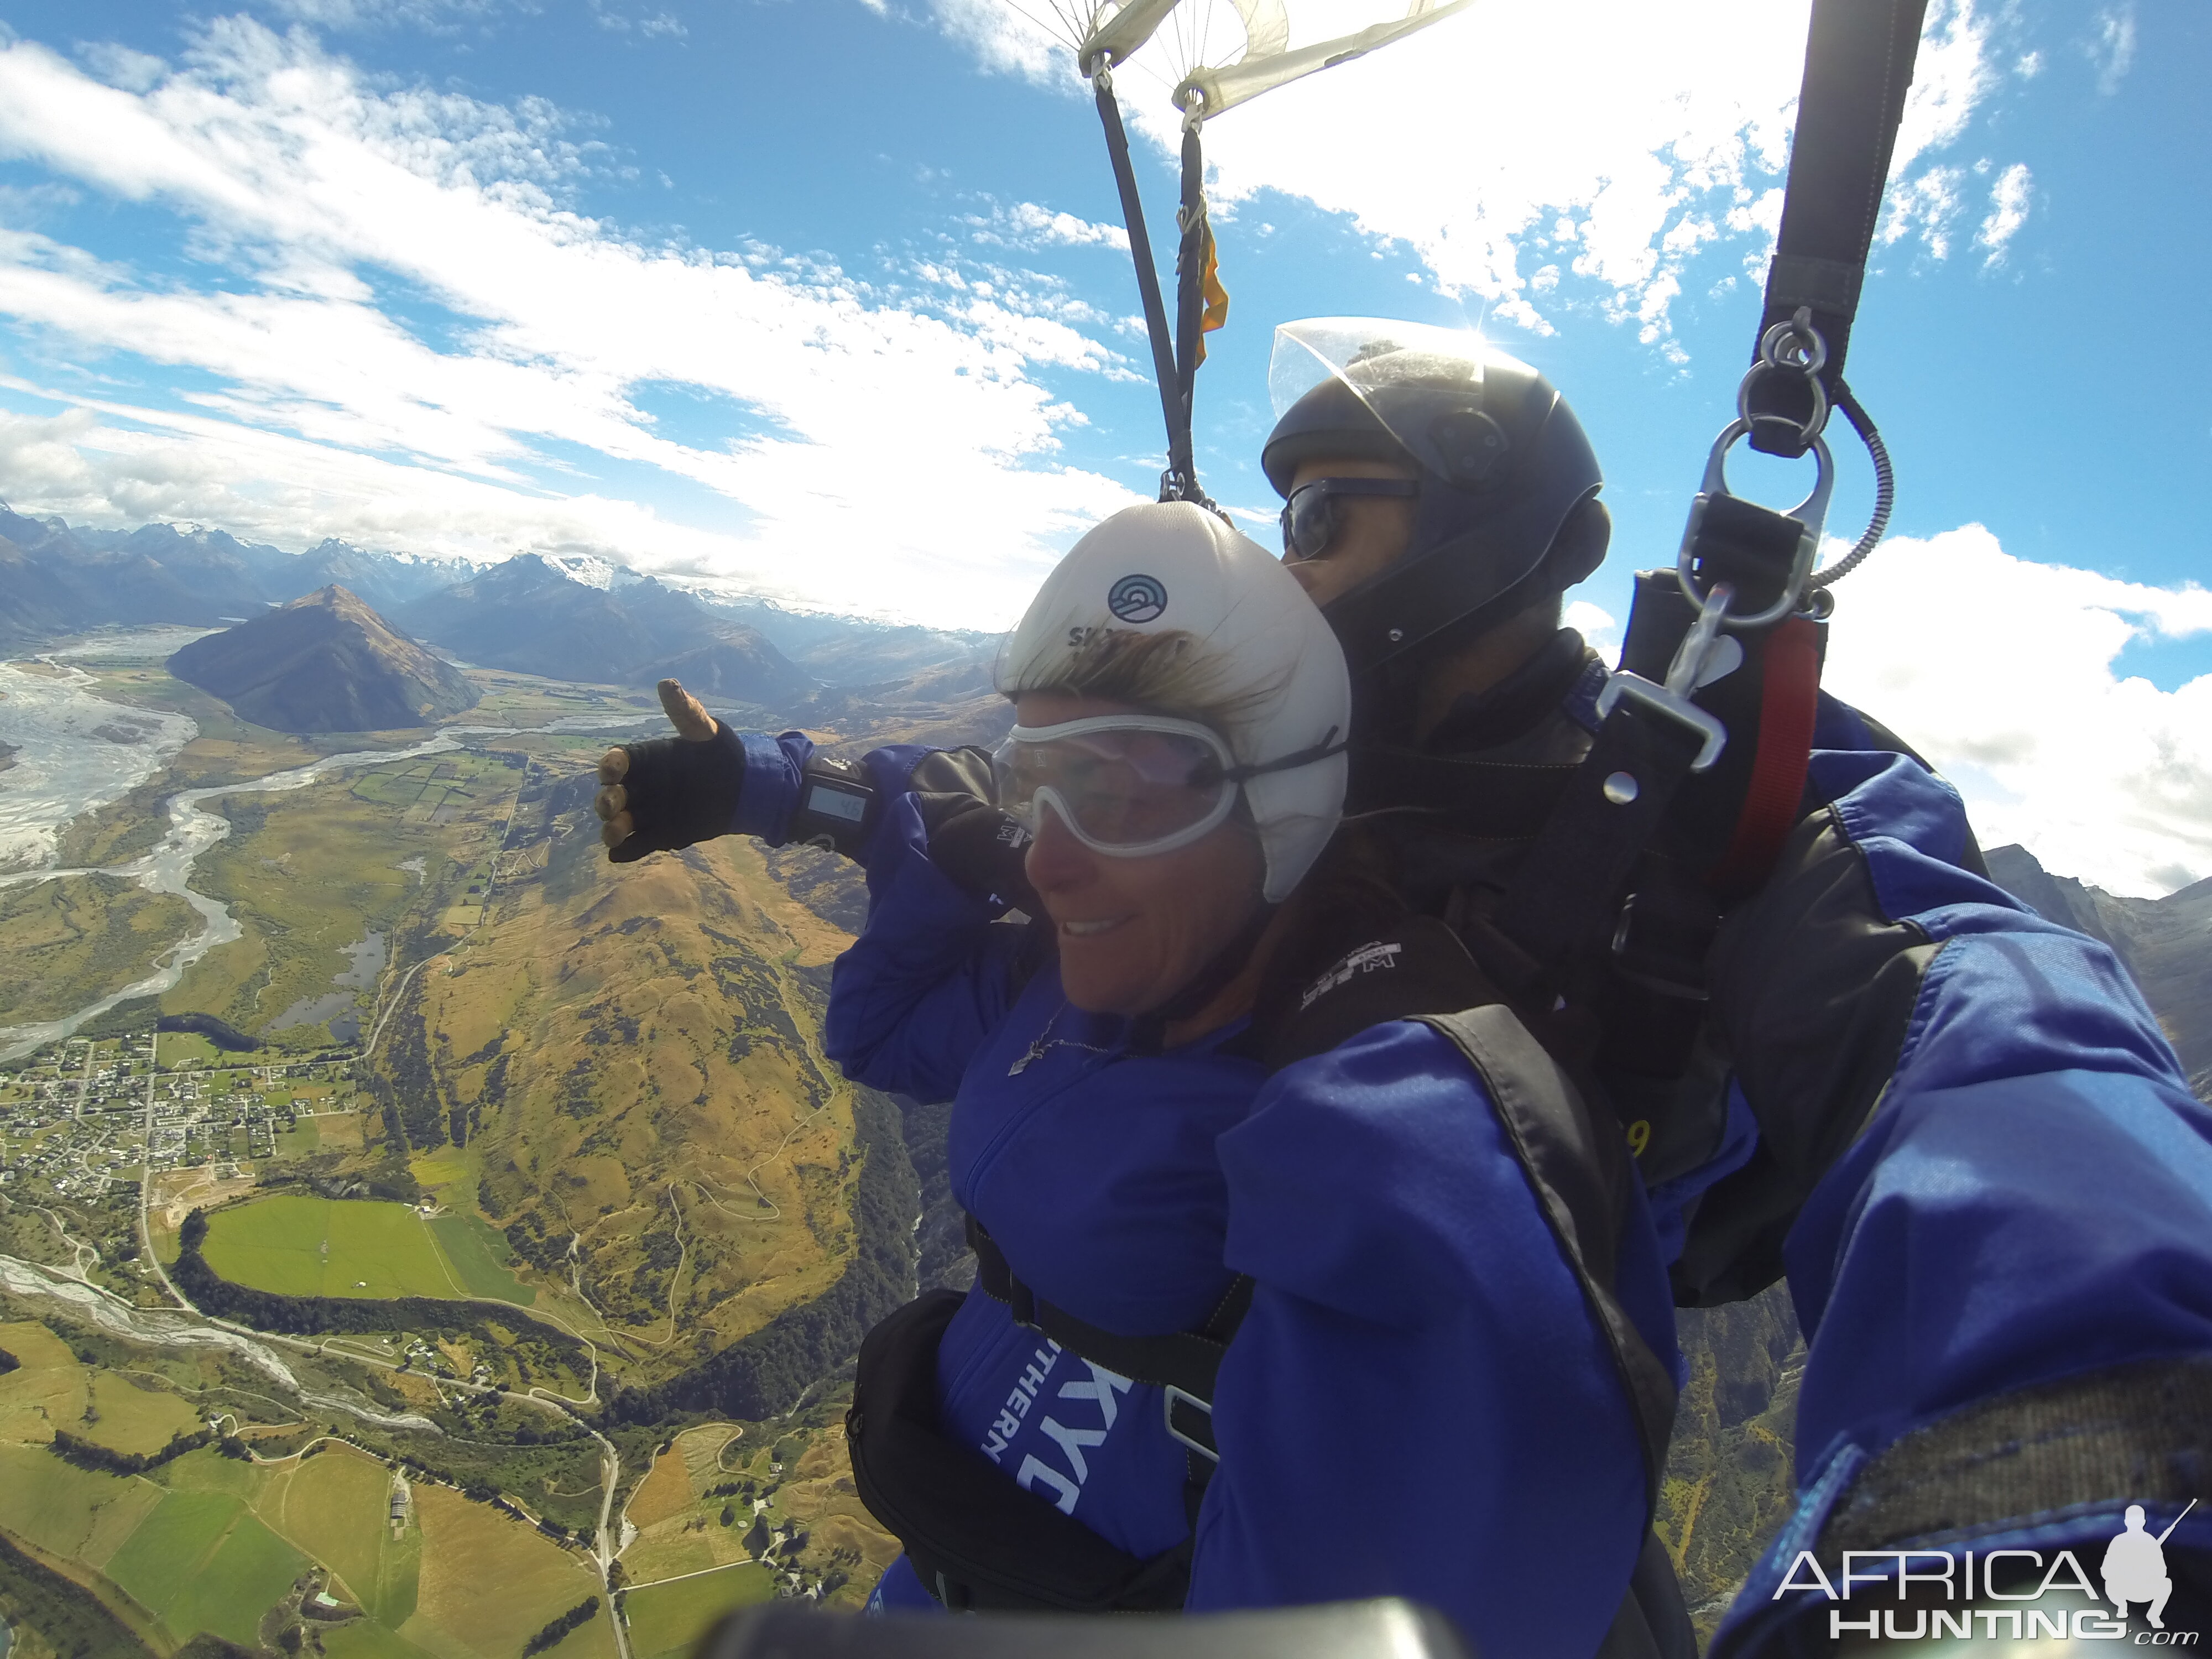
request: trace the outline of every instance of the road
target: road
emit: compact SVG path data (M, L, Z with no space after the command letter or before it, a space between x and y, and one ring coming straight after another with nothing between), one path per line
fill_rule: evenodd
M96 1042L88 1042L87 1046L87 1056L73 1114L73 1120L82 1122L94 1068L94 1058L99 1046Z
M148 1073L142 1156L141 1198L138 1223L139 1243L145 1261L167 1294L179 1308L196 1315L200 1311L176 1288L161 1261L150 1234L149 1209L153 1169L152 1163L159 1074L157 1063L159 1032L150 1039L148 1053Z

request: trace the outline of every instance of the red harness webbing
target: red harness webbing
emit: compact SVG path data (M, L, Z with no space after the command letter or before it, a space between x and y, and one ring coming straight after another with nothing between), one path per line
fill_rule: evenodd
M1795 615L1774 628L1765 645L1759 732L1753 769L1729 846L1708 876L1708 884L1724 898L1751 891L1765 879L1796 817L1806 775L1817 708L1820 667L1818 629L1809 618Z

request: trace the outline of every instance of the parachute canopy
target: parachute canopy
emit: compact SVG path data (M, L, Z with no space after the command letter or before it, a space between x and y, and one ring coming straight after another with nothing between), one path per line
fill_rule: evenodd
M1144 53L1145 64L1170 85L1176 106L1208 118L1285 83L1361 56L1466 7L1472 0L1006 0L1010 7L1069 46L1079 72L1088 77L1101 67L1119 68Z
M1197 482L1191 433L1196 372L1205 356L1204 335L1226 322L1230 298L1219 278L1218 249L1206 210L1200 129L1205 120L1290 81L1360 56L1462 9L1471 0L1002 0L1008 9L1066 44L1094 93L1121 200L1142 301L1169 441L1161 497L1213 506ZM1142 69L1173 86L1173 103L1183 112L1176 301L1172 322L1154 259L1113 82L1125 64Z

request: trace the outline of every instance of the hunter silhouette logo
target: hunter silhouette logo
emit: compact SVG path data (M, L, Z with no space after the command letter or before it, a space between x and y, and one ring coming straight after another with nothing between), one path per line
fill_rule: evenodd
M2074 1551L1896 1549L1849 1552L1832 1577L1810 1550L1800 1551L1772 1595L1814 1590L1832 1605L1829 1610L1830 1640L1852 1636L1873 1639L1970 1638L1978 1633L1984 1641L2091 1640L2127 1641L2137 1647L2195 1647L2202 1632L2167 1630L2162 1617L2173 1588L2162 1547L2197 1502L2193 1498L2162 1532L2151 1534L2141 1504L2126 1507L2124 1528L2108 1542L2099 1566L2102 1596ZM2146 1607L2148 1630L2130 1630L2130 1604ZM2067 1595L2074 1603L2042 1604L2053 1591ZM1921 1606L1899 1607L1915 1589ZM1932 1605L1938 1585L1943 1606Z
M2181 1515L2161 1533L2154 1537L2145 1530L2145 1511L2142 1505L2130 1505L2124 1514L2124 1529L2108 1544L2100 1571L2107 1596L2124 1620L2130 1602L2142 1601L2148 1603L2148 1620L2154 1630L2164 1630L2162 1614L2172 1589L2163 1555L2163 1543L2197 1502L2192 1498Z
M1113 615L1123 622L1141 624L1158 618L1165 611L1169 599L1164 584L1153 576L1133 574L1118 579L1110 587L1107 602Z

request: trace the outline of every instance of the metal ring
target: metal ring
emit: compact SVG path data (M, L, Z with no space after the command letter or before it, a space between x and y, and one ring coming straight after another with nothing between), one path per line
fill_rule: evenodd
M1831 410L1826 388L1814 373L1805 372L1805 378L1812 393L1814 409L1807 421L1800 423L1784 416L1753 413L1748 404L1752 387L1760 374L1775 369L1788 373L1801 372L1789 366L1773 363L1763 357L1753 364L1740 383L1736 401L1738 422L1747 428L1761 421L1785 422L1797 432L1803 446L1808 447L1824 431Z
M1769 366L1802 373L1808 376L1817 375L1825 366L1829 353L1823 335L1809 323L1809 307L1801 307L1794 318L1773 324L1760 338L1759 360ZM1798 342L1804 351L1804 361L1785 360L1780 354L1784 340Z

